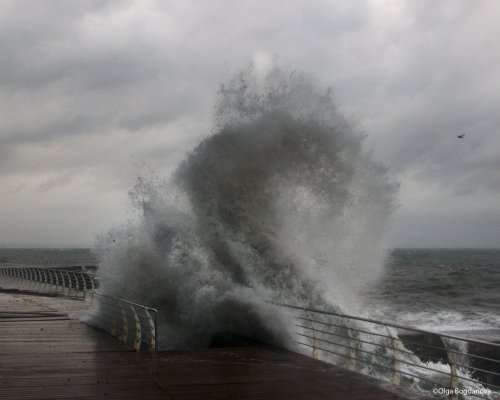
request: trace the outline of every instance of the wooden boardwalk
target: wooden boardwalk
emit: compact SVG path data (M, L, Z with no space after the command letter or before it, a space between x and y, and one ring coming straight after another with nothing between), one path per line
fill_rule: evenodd
M377 386L368 378L283 350L271 347L249 347L217 348L192 351L159 352L156 357L149 353L136 353L105 334L89 327L73 317L67 300L47 298L0 292L0 399L174 399L185 400L212 399L217 400L232 399L299 399L312 400L317 399L384 400L401 398ZM83 302L73 301L75 310L82 306Z

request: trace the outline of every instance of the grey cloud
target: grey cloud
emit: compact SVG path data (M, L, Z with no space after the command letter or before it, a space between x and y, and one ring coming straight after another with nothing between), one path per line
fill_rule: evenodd
M71 182L72 178L72 175L67 173L62 173L64 174L56 174L58 175L52 177L39 185L38 186L38 190L42 192L45 192L55 188L58 187L64 186Z
M377 97L380 102L370 104L378 114L371 126L379 136L377 147L395 172L405 175L412 174L424 182L439 183L445 187L452 186L460 193L466 186L468 191L498 191L492 183L498 180L490 163L478 163L476 159L484 148L500 145L497 138L500 117L496 110L500 101L499 90L500 51L495 41L500 31L498 24L484 23L500 13L498 5L485 2L453 2L445 1L438 4L425 2L410 2L407 26L400 37L392 41L394 62L398 67L379 78L385 79L380 86L383 91ZM464 141L458 142L455 135L462 132L468 132Z
M49 196L73 184L87 173L99 199L99 189L120 190L126 186L120 172L126 167L131 155L151 163L161 171L171 169L202 136L210 133L217 86L260 53L296 69L314 72L323 84L332 85L341 109L364 128L374 152L396 176L439 187L453 201L474 196L485 197L497 194L500 186L498 140L500 89L500 49L496 43L499 32L500 5L494 2L461 0L413 1L388 5L383 2L304 1L275 1L262 4L251 1L216 1L208 3L189 1L149 2L117 1L20 1L4 1L0 5L0 180L20 175L38 182L25 185L12 202L10 213L15 216L17 200L30 201L21 195L32 189ZM457 132L468 132L464 140L455 139Z

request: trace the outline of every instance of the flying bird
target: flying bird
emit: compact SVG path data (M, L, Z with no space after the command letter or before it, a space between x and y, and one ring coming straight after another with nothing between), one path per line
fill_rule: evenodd
M460 139L464 138L465 134L464 132L463 134L456 135L458 136L456 137Z

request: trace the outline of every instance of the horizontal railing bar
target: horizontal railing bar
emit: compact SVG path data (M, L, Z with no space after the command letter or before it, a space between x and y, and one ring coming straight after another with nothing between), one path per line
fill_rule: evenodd
M363 363L372 365L377 366L384 369L389 369L397 373L412 377L435 384L441 387L446 388L450 390L454 389L443 384L418 375L411 374L411 373L400 370L393 368L389 368L385 366L372 362L370 363ZM322 351L340 356L345 358L350 359L350 356L345 355L321 348L297 341L295 341L299 344L315 349ZM487 397L483 397L479 395L470 394L483 399L488 399ZM458 377L460 380L464 378ZM488 385L491 386L495 385Z
M476 354L472 353L464 353L460 351L443 347L434 346L421 343L410 340L405 339L405 342L410 343L423 347L430 349L446 351L452 353L457 354L468 357L482 360L486 361L490 361L495 363L500 364L500 360L496 360L491 358L480 356ZM381 337L388 339L391 339L391 337L377 333L369 332L361 329L355 328L351 326L331 324L326 322L318 321L313 319L300 317L294 315L293 318L324 325L329 326L333 326L339 328L350 329L348 330L364 333ZM439 337L441 335L438 333L434 333L431 335ZM401 341L403 339L398 339Z
M107 303L103 304L99 304L99 308L104 312L106 312L114 314L121 315L121 309L131 319L135 318L135 315L142 321L151 321L152 318L149 315L145 314L144 309L139 308L135 309L135 314L129 307L116 305Z
M108 314L113 313L111 314L121 315L121 309L128 317L133 318L137 315L137 317L141 320L151 321L151 317L145 314L143 310L139 309L136 310L134 315L130 308L122 307L118 306L120 305L115 305L107 303L105 304L99 304L99 307L102 312L107 312Z
M400 329L405 330L434 335L436 335L447 338L472 343L487 345L494 347L500 348L500 344L484 341L468 339L463 337L441 333L429 331L417 328L411 327L406 327L401 325L389 323L382 321L378 321L371 319L344 314L330 312L303 307L291 305L280 303L269 303L276 305L288 308L304 311L312 312L325 315L330 315L362 321L384 326L388 326Z
M109 298L113 299L129 304L149 310L154 312L157 313L157 309L132 302L127 300L112 296L103 294L96 290L95 289L94 293L105 298Z
M450 376L450 372L440 371L429 367L423 366L419 366L419 365L402 360L398 359L397 362L412 366L418 368L424 369L435 372L447 375L445 376ZM309 338L309 339L323 342L332 345L344 348L352 348L352 347L339 344L325 340L302 334L296 332L298 335ZM364 353L383 358L388 360L393 361L393 357L386 356L378 354L365 350L360 349L356 349L356 351ZM392 370L394 368L389 367L384 367Z
M325 332L318 329L315 329L300 325L294 325L314 332L318 332L329 335L341 337L345 339L350 339L360 343L364 343L382 348L391 350L393 352L397 352L400 354L405 354L411 356L419 356L410 351L397 349L393 346L390 346L378 343L371 342L353 337L341 335L334 333ZM486 370L481 368L473 367L455 362L453 364L459 367L464 368L472 372L477 371L483 372L487 374L492 375L500 376L500 373ZM318 337L303 335L297 332L294 332L298 335L305 336L309 338L315 338L315 340L331 344L336 345L336 344L320 338ZM449 365L449 361L443 362L445 360L430 356L424 356L428 359L440 363ZM349 348L349 346L337 345L342 347ZM378 353L373 355L379 357ZM399 358L397 361L400 362Z
M497 360L486 357L480 356L473 353L465 353L452 349L448 349L444 347L440 347L436 346L428 345L406 339L403 341L410 343L423 347L438 350L447 351L456 354L473 358L480 359L497 363L500 363L500 360ZM314 323L322 324L327 326L331 326L348 329L354 331L360 332L385 338L390 339L392 337L381 334L370 332L356 328L351 326L347 327L346 325L338 325L297 316L293 316L293 318L303 320ZM432 335L437 337L441 337L442 335L438 333L429 333ZM481 344L489 345L491 342L485 342ZM398 339L401 341L403 339Z
M14 266L0 268L1 273L10 277L45 284L72 289L75 289L79 291L85 291L92 288L92 286L96 284L95 275L87 272L79 271L66 270L55 268L35 266ZM13 271L20 271L21 275L17 273ZM2 272L7 271L7 274Z
M150 311L157 311L145 306L137 305L133 303L124 302L125 304L121 306L119 304L115 304L106 302L99 301L98 306L101 310L106 311L106 310L111 313L120 314L121 316L121 311L125 312L126 315L134 317L136 314L138 318L141 319L151 320L151 317L147 314L145 310ZM134 306L139 307L134 309L135 313L126 305L131 304Z
M385 338L389 339L392 338L388 335L386 335L378 333L366 331L358 328L351 327L351 326L347 327L345 324L341 325L333 324L315 320L307 318L297 316L293 316L293 318L321 324L328 326L332 326L340 328L345 328L359 332L368 334Z
M122 301L118 301L115 299L111 299L111 301L108 297L107 299L100 299L100 302L101 306L116 309L120 309L126 306L118 304ZM137 305L133 303L129 302L127 303L139 307L135 310L139 318L148 318L150 317L146 314L144 310L152 310L156 311L157 310L141 305ZM127 307L123 309L129 310L126 312L130 312L130 309Z
M378 343L368 341L361 339L356 338L351 336L343 335L335 333L327 332L319 329L308 327L301 325L295 325L295 326L323 334L327 335L340 337L343 338L350 340L355 340L359 342L377 346L392 349L392 346L390 346ZM406 352L406 353L410 354L414 354L410 352ZM390 339L390 336L385 338ZM352 329L348 328L346 328L350 330ZM400 351L403 352L405 351Z
M382 337L387 339L391 339L391 336L373 332L366 331L352 326L353 325L348 326L345 324L342 325L332 324L325 322L314 320L312 319L295 316L294 317L294 318L299 319L313 323L316 323L328 326L331 326L344 329L348 329L354 331L371 335L376 336Z
M308 327L300 325L296 325L294 326L299 327L324 334L341 337L346 339L355 340L355 341L389 349L392 351L396 351L400 353L406 354L411 356L415 356L414 352L403 350L398 349L391 345L387 345L368 341L350 336L340 335L341 334L332 333L313 328ZM434 357L428 356L427 358L437 361L441 361L442 360ZM381 336L387 339L391 339L391 337L385 336Z
M382 365L376 363L370 362L372 363L364 363L367 364L377 366L384 369L388 369L398 373L402 374L423 380L440 386L452 390L452 388L444 385L441 383L416 375L396 369L392 369ZM345 355L329 350L325 349L305 343L297 341L295 341L299 344L318 350L328 353L334 354L345 358L350 359L350 356Z
M442 350L463 356L479 359L496 363L500 363L500 360L493 359L486 357L480 356L473 353L466 353L462 352L452 349L447 349L443 347L434 346L430 345L422 344L421 343L406 339L404 339L405 342L414 344L418 346L432 349L437 350ZM439 336L439 333L435 335Z

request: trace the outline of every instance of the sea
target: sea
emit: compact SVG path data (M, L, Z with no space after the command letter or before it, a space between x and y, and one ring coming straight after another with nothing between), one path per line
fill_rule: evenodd
M475 331L477 338L496 340L495 336L500 339L497 331L489 335L481 335L481 331L488 331L500 330L500 249L395 249L389 252L383 276L369 291L369 308L375 317L385 321L437 332L458 332Z
M372 287L367 289L366 314L375 319L421 329L439 332L458 332L475 331L478 338L489 339L492 335L485 332L494 332L492 339L500 332L500 249L394 249L389 251L383 276ZM62 266L69 265L97 265L97 258L91 249L10 249L0 249L0 263L13 263ZM480 336L484 330L485 337Z

